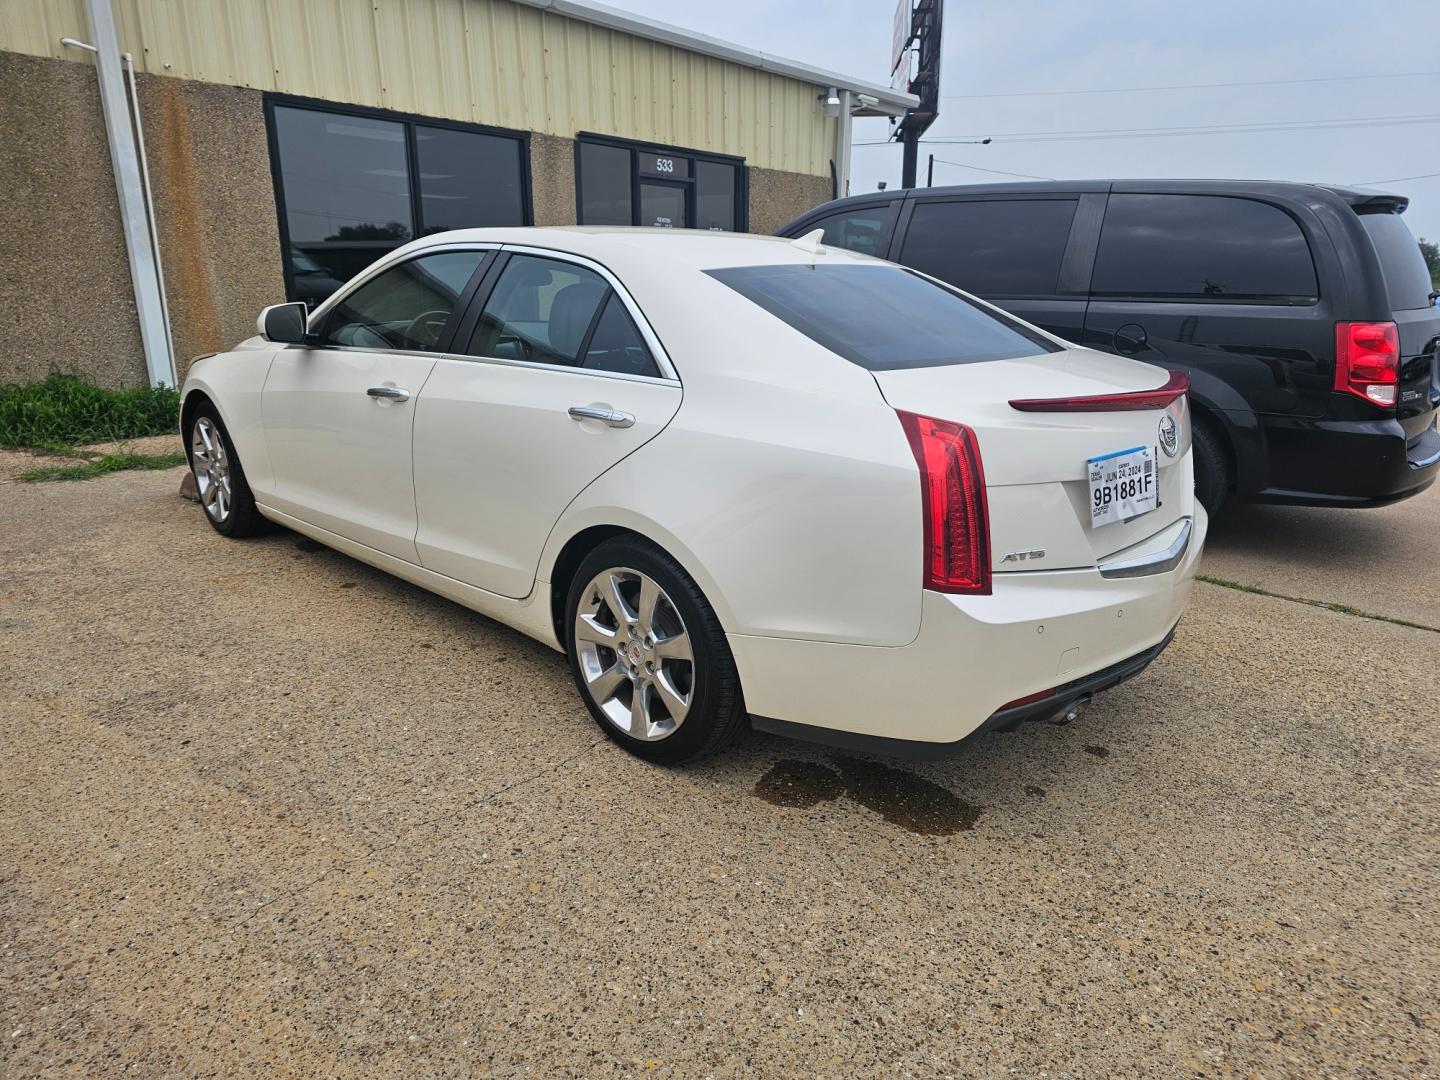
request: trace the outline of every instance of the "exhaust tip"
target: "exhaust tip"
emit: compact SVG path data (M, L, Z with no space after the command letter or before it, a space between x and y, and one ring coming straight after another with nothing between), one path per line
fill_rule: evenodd
M1054 715L1051 722L1058 726L1064 726L1073 723L1078 717L1083 708L1089 703L1091 697L1087 695L1070 702Z

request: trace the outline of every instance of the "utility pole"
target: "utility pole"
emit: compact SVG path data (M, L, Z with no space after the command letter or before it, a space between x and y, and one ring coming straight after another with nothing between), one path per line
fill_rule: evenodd
M933 170L935 159L933 153L928 155L927 178L927 187L933 187Z
M907 127L903 133L902 187L907 189L914 188L916 184L918 157L918 146L920 131L913 127Z

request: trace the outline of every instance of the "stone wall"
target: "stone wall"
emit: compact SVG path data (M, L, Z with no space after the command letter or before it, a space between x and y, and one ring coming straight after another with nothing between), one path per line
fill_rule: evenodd
M534 224L538 226L573 224L577 222L574 140L537 133L532 133L530 146L531 186Z
M7 225L0 240L0 383L26 383L56 372L75 374L108 387L144 384L146 372L94 69L86 64L0 53L0 186Z
M831 178L752 167L748 170L749 180L749 232L771 234L804 212L833 198Z
M94 68L92 64L0 53L0 146L0 185L11 225L0 247L0 306L6 314L0 344L0 382L29 382L54 371L76 374L103 386L142 385L146 370ZM284 299L281 255L260 92L141 74L138 85L179 377L195 355L228 348L251 334L260 308Z
M255 333L256 317L265 306L285 301L281 245L261 93L254 90L155 76L140 76L139 91L179 378L195 356L227 349Z

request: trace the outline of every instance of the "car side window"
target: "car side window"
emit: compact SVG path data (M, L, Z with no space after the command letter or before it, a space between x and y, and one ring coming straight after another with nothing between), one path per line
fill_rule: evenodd
M921 200L914 206L899 261L965 291L985 297L1055 295L1062 262L1078 203L1075 198L1049 199Z
M485 250L439 252L410 260L385 271L343 297L330 312L322 332L321 344L383 350L431 351L438 347L464 288L490 255Z
M1111 194L1093 270L1092 295L1150 297L1159 299L1260 300L1310 302L1319 296L1315 267L1305 236L1296 220L1279 208L1250 198L1164 194Z
M895 202L883 205L851 210L831 215L812 223L803 230L806 234L818 227L823 229L822 242L829 246L838 247L881 258L885 257L895 214Z
M512 254L487 300L466 351L472 355L558 365L578 365L591 330L610 292L609 284L596 272L575 264L543 257Z
M660 372L638 329L618 296L611 290L593 330L581 364L584 368L626 374L660 377Z

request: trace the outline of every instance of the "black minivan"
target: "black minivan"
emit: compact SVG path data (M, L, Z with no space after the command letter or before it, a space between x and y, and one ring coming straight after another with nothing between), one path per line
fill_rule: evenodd
M1406 198L1370 190L1281 182L1130 180L999 184L882 192L834 201L809 212L780 231L793 238L823 228L824 243L890 259L949 282L1069 341L1185 372L1191 377L1197 496L1212 513L1231 495L1248 501L1370 507L1417 494L1440 474L1440 359L1440 313L1423 257L1403 219Z

